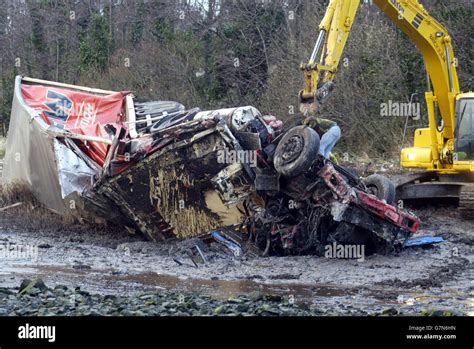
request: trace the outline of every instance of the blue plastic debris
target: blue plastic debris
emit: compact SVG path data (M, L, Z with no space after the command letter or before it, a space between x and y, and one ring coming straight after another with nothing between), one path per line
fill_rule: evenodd
M408 239L405 244L404 247L408 247L419 246L429 245L439 243L441 243L445 241L442 237L424 236L420 237L419 237Z
M233 254L237 257L243 256L242 255L242 250L240 246L233 242L227 239L223 236L221 235L219 231L211 231L211 234L214 239L218 242L224 245L231 250Z

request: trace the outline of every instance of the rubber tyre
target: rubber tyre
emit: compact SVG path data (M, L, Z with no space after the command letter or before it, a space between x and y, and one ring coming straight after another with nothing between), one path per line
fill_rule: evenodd
M276 148L274 156L274 167L278 173L285 177L295 177L307 171L317 158L320 145L320 138L316 131L309 127L305 126L298 126L289 130L283 137ZM287 149L289 144L294 144L295 140L299 143L299 147L289 159Z
M378 174L374 174L362 180L364 183L368 190L373 194L380 200L385 200L389 204L395 204L396 191L395 184L386 177Z
M355 169L351 167L343 167L343 169L347 172L353 176L348 180L356 181L360 181L361 176L359 174L356 169Z

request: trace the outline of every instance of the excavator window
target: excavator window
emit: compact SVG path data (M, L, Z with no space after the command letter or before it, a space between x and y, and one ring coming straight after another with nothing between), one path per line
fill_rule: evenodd
M474 160L474 98L465 98L460 100L457 102L456 127L455 141L457 157L459 161L468 160Z

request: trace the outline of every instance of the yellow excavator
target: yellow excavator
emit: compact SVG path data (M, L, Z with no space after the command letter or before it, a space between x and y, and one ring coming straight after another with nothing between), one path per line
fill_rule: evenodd
M474 92L461 93L456 70L457 60L453 51L452 40L446 28L432 17L417 0L369 0L374 4L399 28L405 33L422 54L427 74L428 88L425 94L428 115L429 127L415 130L413 147L405 148L401 150L401 167L420 169L397 179L397 200L449 198L459 200L459 210L465 218L474 219ZM361 4L361 0L331 0L319 28L319 34L309 62L301 65L304 76L304 87L299 94L301 111L305 114L313 112L322 104L334 88L333 81L357 12Z

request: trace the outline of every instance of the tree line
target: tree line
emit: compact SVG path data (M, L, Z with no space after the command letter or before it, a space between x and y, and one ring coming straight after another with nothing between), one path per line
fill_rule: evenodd
M2 52L0 66L0 121L8 125L15 75L19 74L32 77L106 89L134 91L141 99L178 101L190 108L196 106L207 109L253 104L265 114L272 114L286 121L299 119L297 93L302 87L302 74L299 69L300 63L309 59L318 31L318 25L324 14L328 0L91 0L77 1L55 0L4 0L0 9L0 47ZM412 92L423 92L426 88L426 79L421 56L412 43L368 0L362 4L346 48L343 61L335 80L337 90L319 114L336 120L343 130L343 138L338 146L339 151L372 154L392 154L400 148L405 118L381 116L380 106L389 101L406 102ZM472 6L468 1L421 0L431 15L447 26L453 38L461 85L464 91L473 90L472 65L472 41L474 37ZM422 117L418 123L427 123Z

